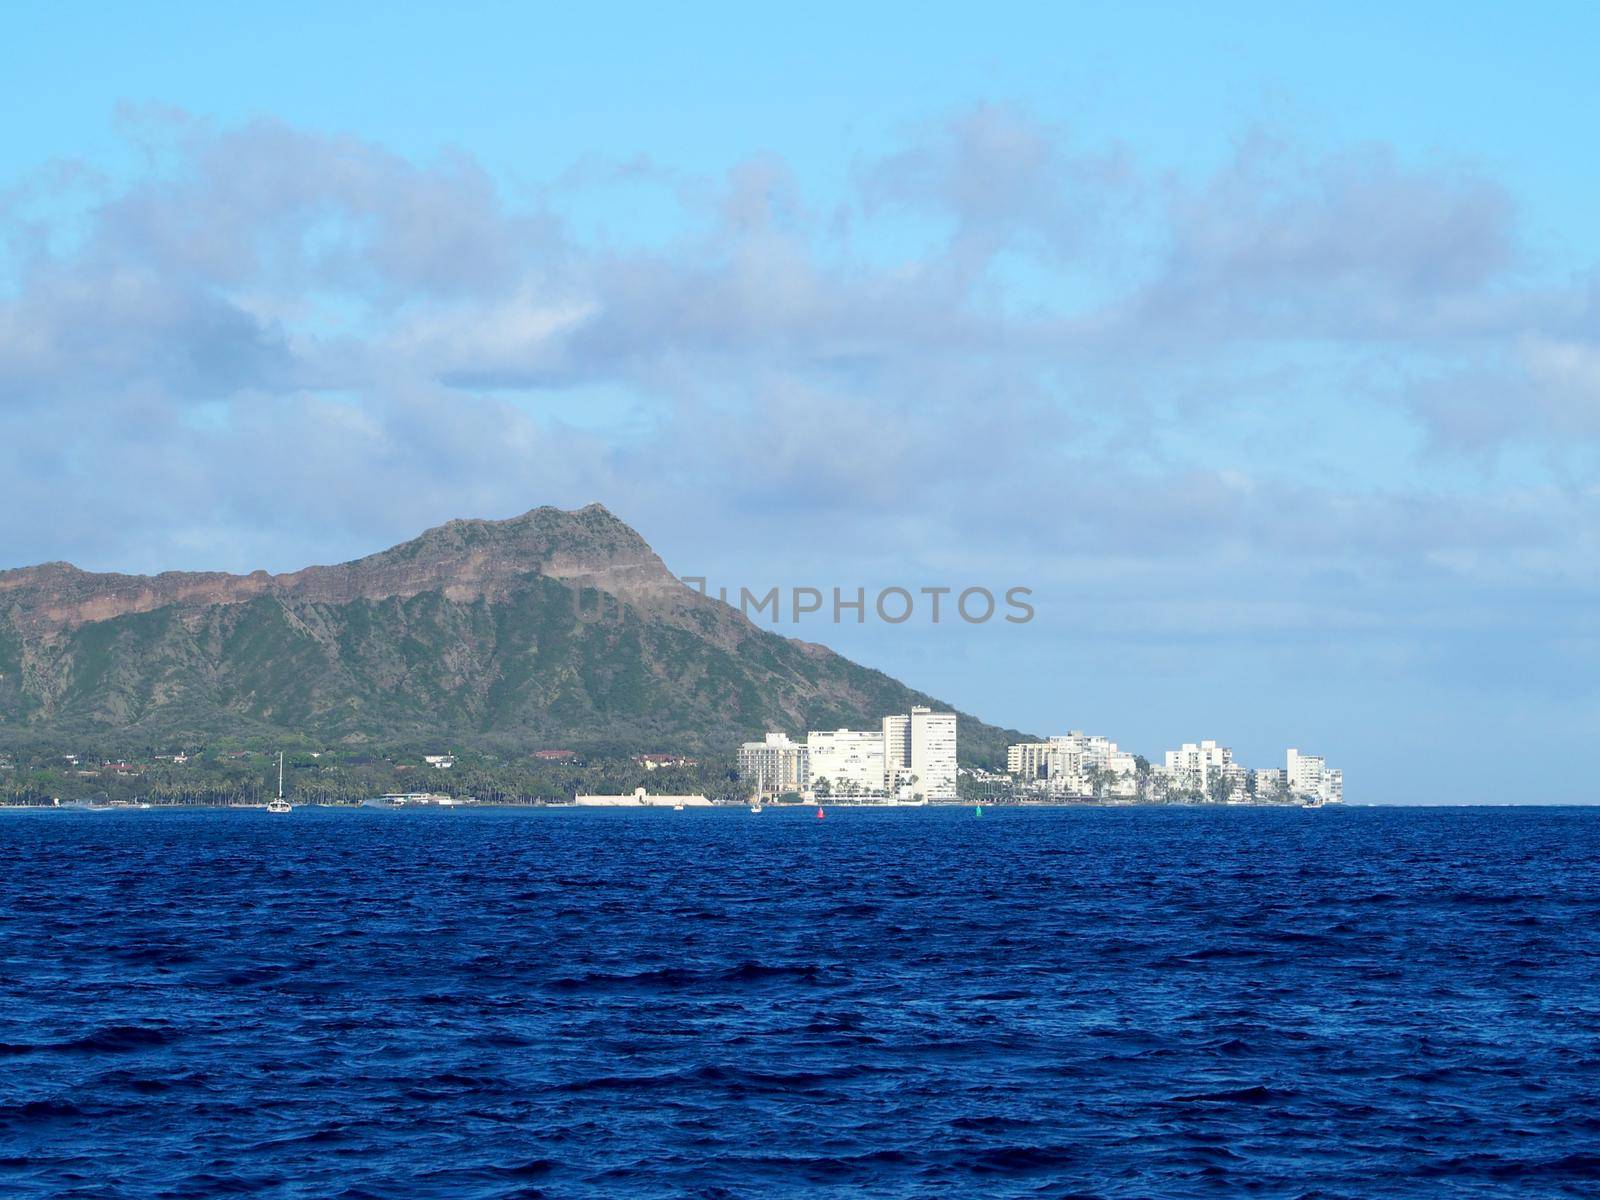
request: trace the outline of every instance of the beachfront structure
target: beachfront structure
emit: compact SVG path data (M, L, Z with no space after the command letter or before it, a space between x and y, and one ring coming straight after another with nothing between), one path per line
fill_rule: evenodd
M1212 779L1232 762L1232 751L1213 740L1204 740L1198 743L1185 743L1177 750L1165 751L1164 765L1169 787L1181 792L1209 795Z
M1287 750L1287 763L1285 774L1287 790L1292 796L1327 803L1342 803L1342 770L1327 767L1323 756L1302 754L1295 747Z
M1231 761L1220 768L1220 773L1227 783L1225 798L1227 803L1241 804L1250 802L1249 786L1251 773L1249 769L1236 762Z
M939 802L957 799L957 718L953 712L935 712L925 706L914 706L909 713L885 716L878 731L853 730L809 731L805 749L809 790L820 795L872 798L922 798ZM750 763L757 766L763 761L754 750L758 743L749 743ZM741 755L741 777L746 779L745 758Z
M880 797L886 795L886 767L885 746L882 731L859 731L840 729L831 731L811 731L806 735L811 790L839 797Z
M1327 766L1323 758L1288 750L1287 769L1250 769L1234 760L1232 749L1213 740L1185 744L1164 754L1163 761L1149 765L1147 778L1141 780L1136 757L1102 736L1074 731L1044 740L1012 744L1007 749L1007 772L1021 790L1041 797L1169 800L1199 799L1239 804L1302 801L1338 803L1343 799L1342 771Z
M707 807L712 803L704 794L676 795L649 794L644 787L638 787L629 795L575 795L575 805L589 807Z
M745 743L740 747L738 764L740 779L762 795L804 791L810 785L809 752L807 745L794 742L783 732L768 732L763 741Z
M1253 778L1255 798L1258 802L1270 802L1287 798L1286 774L1282 769L1264 768L1253 771Z
M1137 763L1134 755L1120 750L1116 743L1102 736L1073 731L1043 741L1013 744L1007 748L1007 772L1031 790L1076 797L1090 797L1098 793L1114 797L1133 798L1137 793Z
M884 722L886 785L891 795L920 795L931 800L953 800L957 798L957 718L953 712L935 713L926 707L914 706L909 714L887 717Z

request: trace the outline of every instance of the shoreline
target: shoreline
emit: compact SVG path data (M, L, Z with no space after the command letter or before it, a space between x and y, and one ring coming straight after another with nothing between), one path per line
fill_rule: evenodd
M476 811L517 812L523 811L662 812L681 816L671 806L593 806L564 801L544 803L468 802L449 805L417 804L390 806L358 802L294 804L295 810L323 811L434 812L453 814ZM1056 802L987 802L980 802L985 811L1005 810L1208 811L1309 811L1303 806L1295 804L1211 804ZM0 804L0 813L130 814L172 812L266 812L266 804L150 803L136 804ZM1600 802L1439 802L1429 801L1410 803L1342 803L1321 805L1319 811L1340 809L1385 810L1538 808L1587 809L1600 807ZM920 804L764 804L764 812L809 812L817 808L863 812L913 810L971 810L978 802L961 801ZM748 802L727 802L682 810L705 812L748 812Z

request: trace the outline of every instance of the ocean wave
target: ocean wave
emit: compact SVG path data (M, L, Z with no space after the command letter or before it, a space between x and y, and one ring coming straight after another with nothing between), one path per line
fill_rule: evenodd
M155 823L0 822L0 1144L0 1196L13 1200L86 1196L314 1195L359 1200L664 1197L1174 1196L1249 1195L1405 1200L1583 1194L1600 1172L1595 993L1600 947L1600 812L1350 813L1286 830L1280 814L1009 809L990 822L932 809L858 833L829 823L827 848L760 821L710 819L651 827L479 811L445 822L383 822L331 813L302 828L234 814L172 814Z

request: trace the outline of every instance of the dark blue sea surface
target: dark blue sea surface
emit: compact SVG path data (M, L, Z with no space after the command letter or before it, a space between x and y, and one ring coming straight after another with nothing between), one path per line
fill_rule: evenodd
M1575 809L1265 810L834 810L821 822L808 811L339 811L304 808L285 818L258 812L0 813L0 1196L13 1197L1225 1196L1403 1197L1600 1195L1600 811Z

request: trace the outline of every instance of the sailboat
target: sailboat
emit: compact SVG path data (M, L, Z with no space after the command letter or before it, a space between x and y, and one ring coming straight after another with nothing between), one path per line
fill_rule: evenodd
M292 805L284 798L283 789L284 767L284 754L280 752L278 788L278 793L275 799L269 801L267 805L267 812L277 814L286 814L292 812Z

